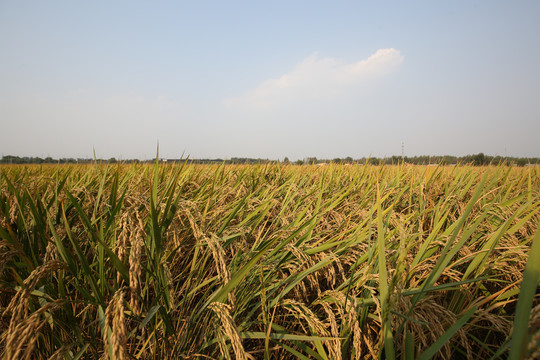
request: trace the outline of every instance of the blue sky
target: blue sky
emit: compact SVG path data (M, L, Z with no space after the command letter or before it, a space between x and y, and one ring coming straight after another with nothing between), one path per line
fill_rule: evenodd
M493 155L540 156L540 1L487 1L331 2L313 1L229 2L133 2L3 1L0 7L0 123L3 135L0 150L3 155L68 157L92 157L94 148L98 157L153 158L159 140L161 155L171 158L189 155L194 158L258 157L276 159L314 156L322 158L400 155L403 140L406 155L463 155L481 152Z

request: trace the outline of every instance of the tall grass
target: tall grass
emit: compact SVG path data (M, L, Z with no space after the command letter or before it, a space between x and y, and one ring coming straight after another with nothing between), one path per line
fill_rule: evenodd
M0 166L0 352L5 359L34 358L169 358L267 359L274 358L324 359L399 358L534 358L540 342L539 270L540 172L538 168L520 169L503 166L474 167L350 166L302 167L274 165L245 166L205 165L115 165L96 164L81 166Z

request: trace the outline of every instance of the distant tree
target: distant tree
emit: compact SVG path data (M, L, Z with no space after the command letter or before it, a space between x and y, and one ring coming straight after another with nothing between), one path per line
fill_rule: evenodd
M297 165L303 165L304 163L304 161L300 160L298 160L294 163Z
M524 166L528 164L529 163L528 159L524 158L519 158L516 163L519 166Z
M394 155L391 158L391 159L390 163L395 164L399 164L401 161L402 160L400 156Z
M443 158L443 162L446 164L456 164L457 162L457 157L448 155L445 155Z
M349 156L345 158L345 162L348 163L353 163L353 161L354 161L352 157Z
M284 164L290 164L290 161L288 157L285 157L283 161Z
M481 152L481 153L478 154L473 156L473 163L476 165L481 166L479 165L484 165L487 163L485 154Z
M340 164L342 162L341 158L334 158L332 161L337 164Z

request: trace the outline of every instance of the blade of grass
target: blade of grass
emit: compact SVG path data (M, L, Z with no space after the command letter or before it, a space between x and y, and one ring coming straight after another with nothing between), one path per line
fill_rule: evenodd
M514 319L514 326L511 338L509 360L523 359L526 355L528 324L534 298L537 293L540 277L540 226L536 232L529 254L524 273Z
M393 344L393 338L389 306L390 297L388 283L388 278L386 266L386 256L385 233L386 228L383 224L383 218L379 188L377 183L377 200L376 204L377 218L377 238L378 260L379 284L379 289L381 301L381 311L382 333L385 352L385 357L388 359L395 359L395 350Z
M459 320L454 324L434 343L418 357L418 360L428 360L434 357L439 350L445 345L464 324L473 316L477 309L475 306L463 314Z

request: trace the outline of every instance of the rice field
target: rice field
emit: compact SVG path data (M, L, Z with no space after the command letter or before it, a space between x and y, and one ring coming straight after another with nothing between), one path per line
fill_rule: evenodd
M0 166L0 356L5 359L340 359L527 359L540 358L540 231L540 168L515 168L508 166L349 166L237 165L135 164L111 165L97 163L90 165Z

